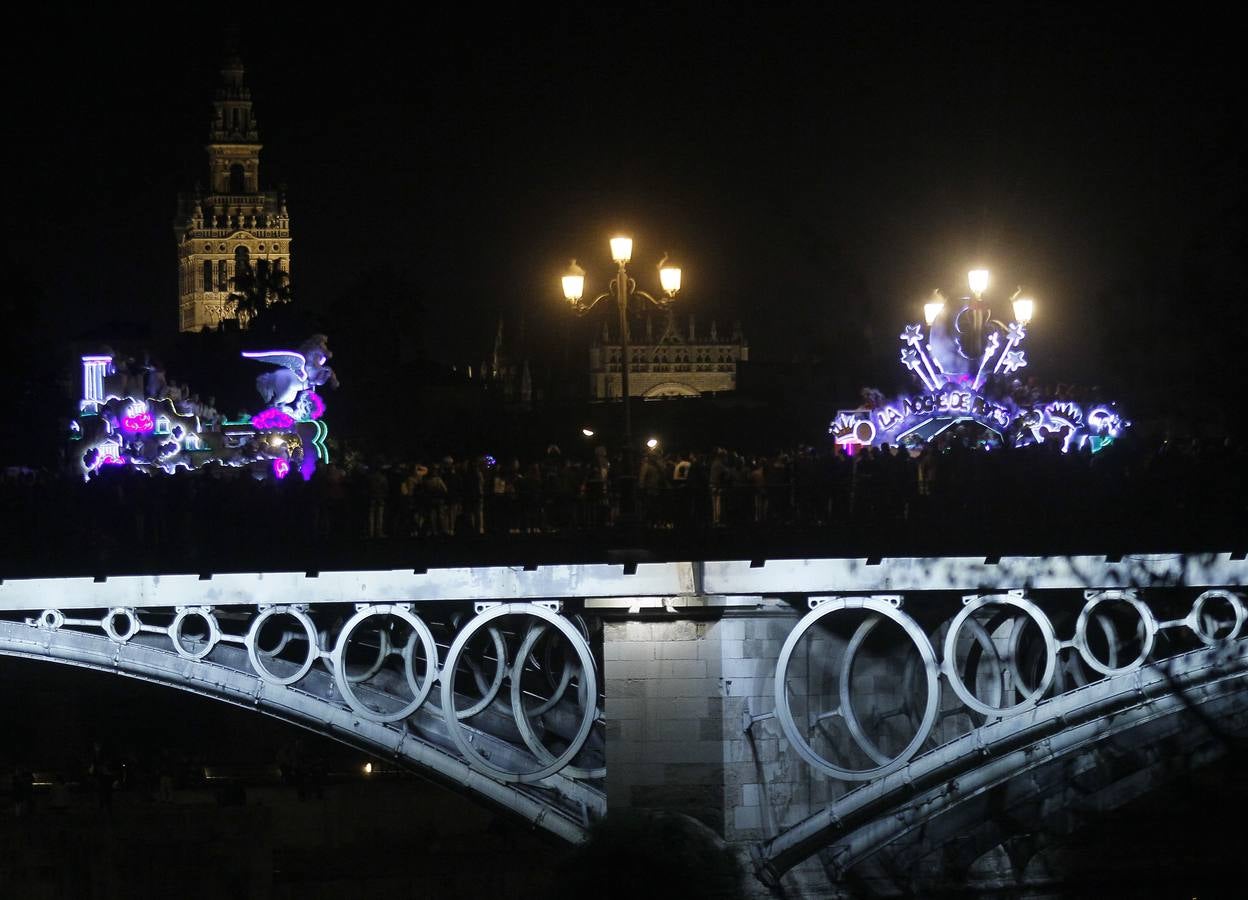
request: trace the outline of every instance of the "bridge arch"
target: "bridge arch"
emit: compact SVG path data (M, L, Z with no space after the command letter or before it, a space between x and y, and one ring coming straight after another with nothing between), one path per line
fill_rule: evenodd
M1039 799L1070 794L1073 775L1078 775L1078 797L1063 797L1068 803L1087 802L1090 796L1103 793L1105 809L1129 799L1114 793L1115 769L1099 765L1100 755L1129 735L1134 777L1156 785L1173 769L1172 752L1210 759L1224 749L1218 736L1192 722L1222 721L1228 731L1248 732L1248 638L1238 637L1239 616L1231 638L1145 665L1132 660L1111 675L1038 702L1020 714L998 718L910 760L908 764L855 789L760 846L756 858L760 879L774 884L792 867L818 852L836 881L848 878L888 881L889 873L913 871L917 861L955 842L978 849L963 861L967 867L993 847L1042 823L1028 821L1026 814L1000 814L1003 807L1015 812L1040 808ZM881 856L891 857L891 864L879 865ZM1153 752L1164 744L1167 754Z
M469 631L476 617L454 607L413 611L410 604L364 604L346 609L308 606L152 608L117 607L86 611L47 610L21 619L0 619L0 654L111 672L249 708L413 769L471 797L514 814L568 842L583 842L590 824L605 814L601 701L588 627L561 616L557 604L500 603L479 605L494 623L471 630L490 633L486 649L502 648L492 657L465 640L449 667L443 648ZM480 669L493 665L518 687L511 694L500 689L503 679L476 697ZM583 723L576 747L561 736L573 716ZM456 708L454 728L448 728L438 697ZM514 721L517 707L525 722L523 739ZM465 757L462 746L479 748L481 756ZM559 667L558 677L548 677L546 664Z

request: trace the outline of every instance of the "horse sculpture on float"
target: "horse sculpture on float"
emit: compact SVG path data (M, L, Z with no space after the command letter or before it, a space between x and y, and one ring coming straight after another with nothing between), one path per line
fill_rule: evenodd
M298 350L275 350L242 353L244 357L272 364L280 368L257 376L256 387L265 404L277 407L286 406L296 402L300 393L327 384L335 389L339 382L328 362L332 355L327 346L326 335L316 334L301 344Z

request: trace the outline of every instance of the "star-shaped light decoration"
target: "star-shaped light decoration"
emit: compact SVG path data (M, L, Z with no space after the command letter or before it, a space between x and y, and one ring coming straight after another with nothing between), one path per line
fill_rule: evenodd
M908 369L917 369L920 364L918 352L910 346L901 350L901 361Z
M1021 342L1025 337L1025 330L1023 325L1017 322L1012 322L1008 327L1008 342L1016 345Z
M1011 374L1018 369L1027 366L1024 351L1018 350L1012 350L1004 354L1003 361L1003 368L1007 374Z
M898 337L911 346L918 344L923 340L922 329L921 325L916 323L905 326L903 333Z

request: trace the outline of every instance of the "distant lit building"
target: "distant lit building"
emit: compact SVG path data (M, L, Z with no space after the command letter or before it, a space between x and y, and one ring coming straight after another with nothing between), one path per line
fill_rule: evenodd
M267 276L270 268L290 272L290 225L285 199L280 192L260 190L259 157L262 147L249 89L243 83L244 67L239 57L229 54L221 67L221 82L214 99L215 114L206 148L209 167L209 191L180 194L175 225L179 272L179 329L183 332L217 328L222 321L233 317L227 301L236 271L251 265L259 279Z
M630 396L646 398L691 397L736 390L738 364L748 360L748 345L737 323L728 336L721 336L714 320L704 334L698 331L695 316L689 315L684 330L677 316L651 315L634 320L630 335L631 364L629 374ZM590 389L593 399L604 400L622 397L621 348L617 324L609 317L604 323L601 334L592 342L589 351Z

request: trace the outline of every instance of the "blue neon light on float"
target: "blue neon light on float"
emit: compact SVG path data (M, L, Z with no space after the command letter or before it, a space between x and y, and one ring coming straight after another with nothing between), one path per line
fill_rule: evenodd
M1058 400L1036 403L1019 403L1011 394L1011 376L1029 363L1021 347L1034 310L1034 302L1017 293L1009 299L1015 316L1009 325L994 316L990 303L983 298L988 273L981 271L971 274L973 294L952 307L938 291L924 307L928 331L920 323L907 324L899 336L902 343L900 362L914 376L921 391L855 409L838 411L828 429L835 442L849 451L855 446L929 441L954 424L972 421L992 431L1013 447L1061 438L1063 452L1090 444L1094 453L1111 443L1131 424L1110 404L1099 403L1086 409L1071 400Z
M315 335L295 350L249 351L242 356L275 367L255 379L264 407L235 421L219 419L214 412L166 389L149 398L143 379L115 367L111 355L83 356L83 394L70 427L71 455L84 478L90 478L106 465L129 465L143 471L161 469L172 474L180 468L194 470L208 463L249 468L259 477L283 479L295 468L305 480L311 478L318 463L329 463L324 401L315 388L327 385L335 388L339 382L328 362L331 356L325 335Z

